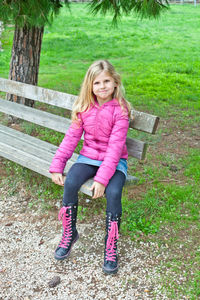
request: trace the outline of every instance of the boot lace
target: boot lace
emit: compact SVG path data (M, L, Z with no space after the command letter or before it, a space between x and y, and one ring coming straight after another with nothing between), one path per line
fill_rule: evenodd
M72 236L72 217L68 212L70 208L71 207L62 207L60 210L58 217L59 220L61 220L62 218L63 230L62 238L58 247L67 248L70 242L71 242Z
M110 229L108 235L106 246L106 260L109 261L115 261L116 259L116 244L118 237L119 239L118 232L118 225L117 221L112 221L111 224Z

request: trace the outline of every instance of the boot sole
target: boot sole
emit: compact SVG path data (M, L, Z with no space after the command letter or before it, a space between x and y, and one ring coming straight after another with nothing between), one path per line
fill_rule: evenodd
M77 234L77 236L74 241L73 241L70 249L66 255L62 256L57 256L55 251L54 258L57 260L64 260L65 259L70 255L71 251L71 250L73 246L77 241L79 238L79 234Z
M116 274L118 271L118 267L112 270L109 270L105 268L104 267L103 265L102 269L105 274Z

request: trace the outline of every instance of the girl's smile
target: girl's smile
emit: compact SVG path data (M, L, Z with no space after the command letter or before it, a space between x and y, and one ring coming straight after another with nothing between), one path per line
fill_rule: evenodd
M114 91L117 85L114 80L107 72L103 71L95 78L95 79L93 83L93 93L97 98L97 100L100 106L105 103L111 100L112 100Z

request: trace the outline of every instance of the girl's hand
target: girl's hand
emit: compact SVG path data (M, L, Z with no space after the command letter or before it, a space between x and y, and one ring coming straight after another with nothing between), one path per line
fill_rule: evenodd
M92 198L94 199L100 197L102 197L104 194L105 190L105 186L102 184L98 182L95 182L95 180L91 188L89 189L92 190L93 190L93 196Z
M52 173L52 181L57 184L63 186L64 186L64 179L61 173Z

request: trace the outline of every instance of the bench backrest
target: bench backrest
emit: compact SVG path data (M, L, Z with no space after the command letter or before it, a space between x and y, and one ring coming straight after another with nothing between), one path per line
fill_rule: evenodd
M40 87L27 84L6 79L0 77L0 91L23 97L69 110L71 110L74 102L77 96L72 95ZM0 98L0 111L6 114L8 114L19 118L54 130L60 132L65 133L72 121L63 117L33 108L26 106L14 102L6 101ZM157 116L152 115L134 110L132 112L134 119L130 121L130 125L129 127L134 129L148 133L153 134L155 133L158 125L159 119ZM147 143L131 138L127 138L127 146L129 155L141 160L145 158L147 147Z

